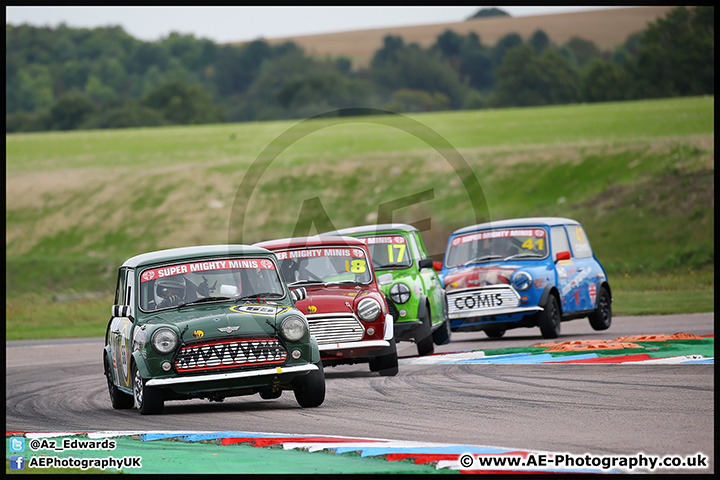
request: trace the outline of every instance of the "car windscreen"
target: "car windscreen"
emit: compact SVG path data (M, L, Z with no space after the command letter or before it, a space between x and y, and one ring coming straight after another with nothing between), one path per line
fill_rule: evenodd
M373 268L377 270L396 268L406 268L411 266L413 260L411 250L406 236L401 234L390 234L386 235L380 235L357 237L366 244L370 252Z
M476 263L480 263L515 259L520 260L535 260L547 257L548 251L547 233L545 229L534 227L535 228L500 229L485 230L456 236L451 240L446 256L445 265L449 268Z
M176 306L184 303L202 301L205 297L209 301L227 298L237 298L254 296L277 299L285 297L285 289L274 262L267 258L250 258L244 257L177 263L147 268L139 274L139 305L141 310L149 311Z
M323 246L321 247L313 247L275 251L284 277L288 285L317 282L326 284L335 282L348 283L368 284L373 280L372 271L372 266L368 261L366 253L362 248L342 246Z

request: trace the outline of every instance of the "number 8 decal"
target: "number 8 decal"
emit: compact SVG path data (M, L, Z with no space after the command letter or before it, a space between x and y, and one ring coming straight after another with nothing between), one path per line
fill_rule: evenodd
M346 267L346 271L349 271L353 273L364 273L366 270L366 262L363 260L353 260L350 262L346 260L345 263Z

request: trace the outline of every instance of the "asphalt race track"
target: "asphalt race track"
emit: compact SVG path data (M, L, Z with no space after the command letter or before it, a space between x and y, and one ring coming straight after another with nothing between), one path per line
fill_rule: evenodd
M167 402L162 416L141 416L136 410L118 411L111 409L101 362L103 338L75 339L6 342L6 432L66 432L112 430L223 431L230 430L311 435L336 435L479 445L598 455L690 455L701 453L709 457L710 468L699 473L714 473L714 364L678 365L576 365L549 364L531 365L404 365L401 358L416 355L414 344L399 343L400 373L395 377L381 377L370 372L366 365L326 368L327 392L325 403L317 409L300 409L290 391L277 400L261 400L259 396L230 398L219 404L202 400ZM609 331L594 332L585 318L563 323L559 341L586 340L611 340L621 336L683 333L714 335L714 313L702 314L615 318ZM435 348L435 353L531 346L543 341L537 329L516 329L493 341L482 332L454 334L451 344Z

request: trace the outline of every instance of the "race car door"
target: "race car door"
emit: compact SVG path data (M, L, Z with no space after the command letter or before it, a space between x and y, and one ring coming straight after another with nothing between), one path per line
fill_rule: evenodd
M120 389L130 393L132 388L130 378L130 371L129 367L132 345L133 311L132 292L134 269L122 269L119 273L118 283L115 298L115 305L119 307L113 309L110 327L110 342L112 358L112 367L115 378L115 383Z

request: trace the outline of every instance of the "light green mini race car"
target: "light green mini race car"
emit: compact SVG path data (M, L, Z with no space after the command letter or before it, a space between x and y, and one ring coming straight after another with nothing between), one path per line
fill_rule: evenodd
M370 252L374 270L394 320L395 341L412 341L416 343L418 354L422 356L434 353L434 345L443 345L450 342L450 326L447 314L445 291L436 271L433 260L429 256L418 229L410 225L396 223L353 227L326 233L322 235L341 235L359 238L367 245Z

